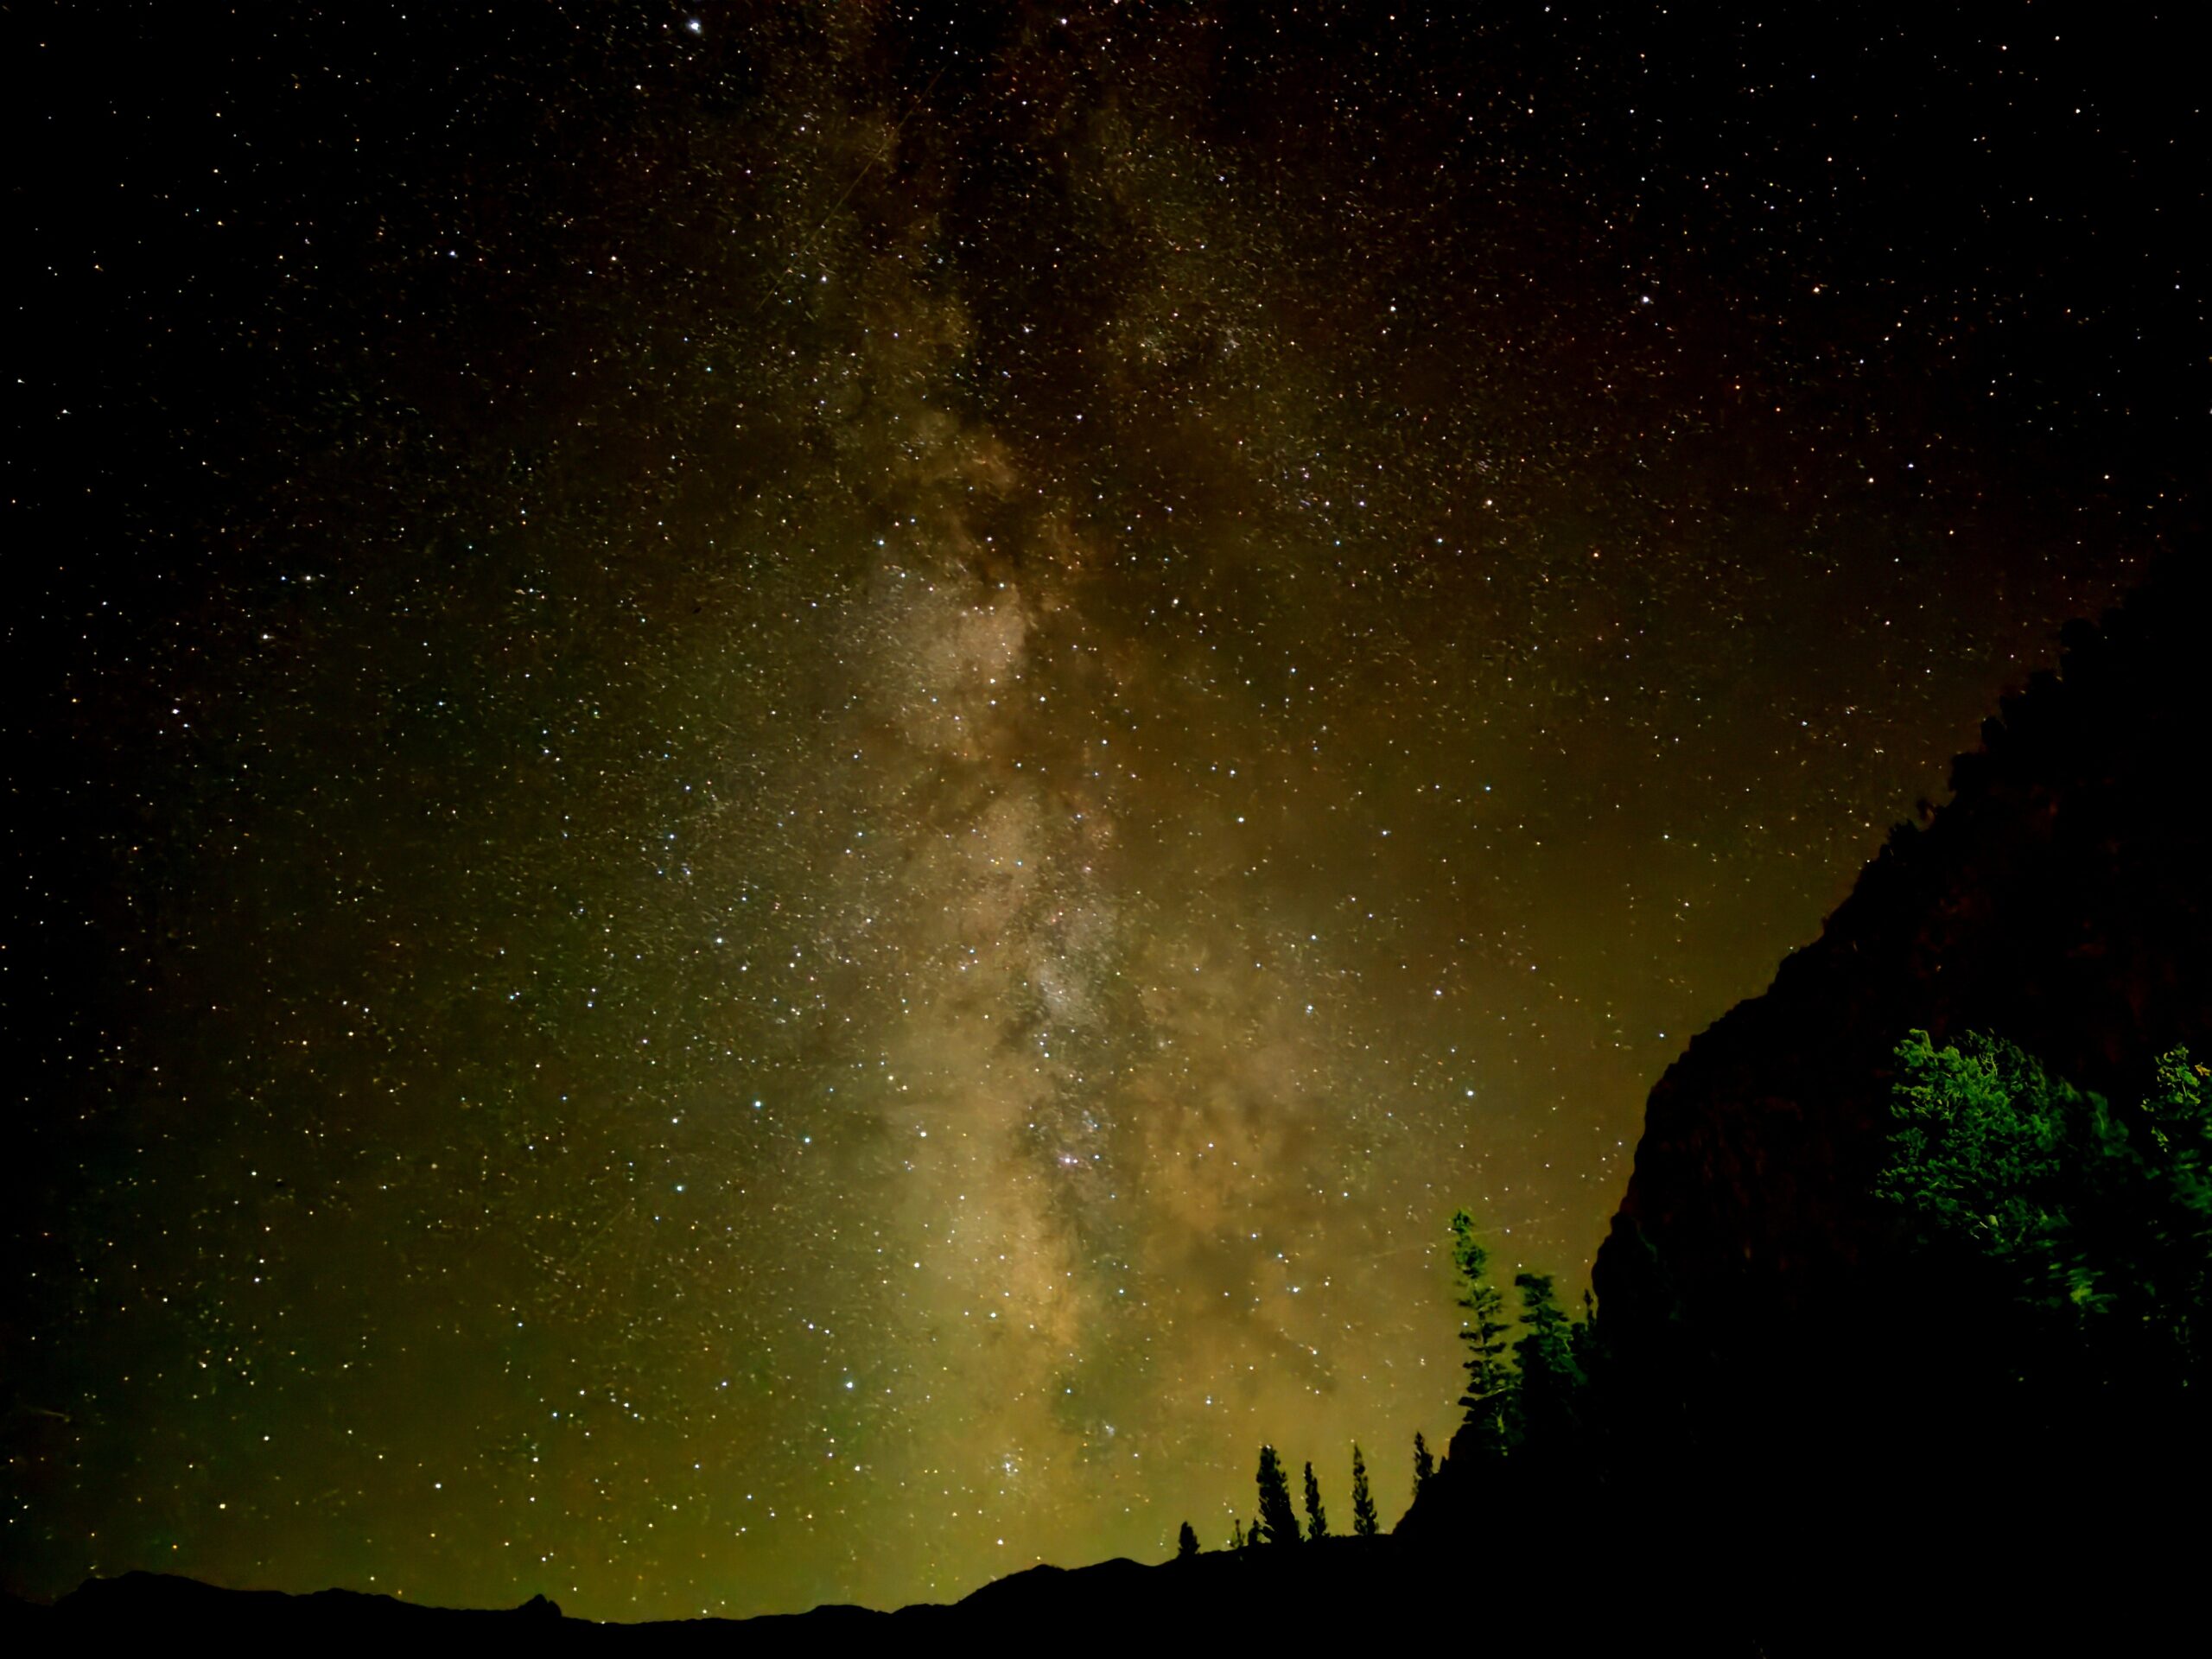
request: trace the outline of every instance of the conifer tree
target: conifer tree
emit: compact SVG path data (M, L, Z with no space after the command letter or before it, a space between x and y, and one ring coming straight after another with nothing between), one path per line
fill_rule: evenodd
M1308 1537L1318 1541L1328 1535L1328 1527L1312 1463L1308 1460L1304 1466L1304 1503L1308 1522Z
M1354 1442L1352 1455L1353 1523L1355 1535L1362 1537L1376 1535L1379 1531L1378 1517L1370 1491L1368 1475L1360 1447Z
M1178 1560L1194 1556L1200 1552L1196 1533L1186 1520L1181 1525L1179 1535L1177 1554Z
M1255 1529L1266 1543L1288 1546L1301 1541L1283 1466L1271 1444L1262 1446L1257 1473L1260 1517Z
M1241 1518L1232 1516L1232 1532L1230 1544L1231 1551L1241 1552L1247 1547L1247 1539Z
M1434 1459L1427 1446L1422 1433L1417 1430L1414 1438L1414 1497L1417 1502L1433 1476L1434 1471Z
M1458 1402L1465 1408L1471 1446L1479 1457L1503 1456L1507 1448L1515 1376L1503 1357L1510 1325L1503 1318L1503 1294L1487 1281L1488 1253L1474 1236L1472 1217L1462 1209L1451 1217L1453 1262L1462 1283L1458 1305L1471 1316L1460 1336L1468 1347L1466 1389Z
M1520 1385L1516 1391L1516 1437L1529 1455L1540 1460L1548 1478L1560 1478L1580 1450L1580 1393L1584 1373L1575 1359L1575 1331L1553 1288L1551 1275L1523 1271L1512 1279L1522 1297L1522 1338L1512 1347L1520 1365Z
M1573 1323L1569 1333L1569 1349L1577 1369L1586 1382L1599 1368L1600 1333L1592 1293L1586 1287L1583 1295L1583 1317Z
M1553 1275L1524 1271L1516 1275L1515 1283L1522 1296L1524 1334L1513 1346L1519 1363L1517 1432L1550 1459L1566 1455L1573 1438L1576 1392L1584 1379L1573 1351L1573 1335L1567 1315L1556 1303Z

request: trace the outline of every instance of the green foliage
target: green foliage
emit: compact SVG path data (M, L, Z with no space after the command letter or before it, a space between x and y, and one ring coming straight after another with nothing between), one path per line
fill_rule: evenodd
M2204 1185L2212 1176L2212 1067L2191 1063L2185 1049L2177 1048L2159 1058L2155 1067L2153 1086L2143 1106L2145 1128L2161 1166L2177 1185L2176 1201L2192 1210L2202 1209Z
M1522 1325L1526 1333L1513 1344L1519 1368L1515 1429L1517 1439L1551 1453L1562 1452L1576 1431L1577 1397L1586 1378L1576 1356L1576 1331L1557 1302L1553 1275L1522 1271L1514 1280L1522 1300Z
M1265 1541L1273 1545L1290 1545L1300 1542L1300 1534L1283 1467L1272 1445L1263 1445L1261 1450L1257 1481L1260 1515L1254 1531Z
M1453 1263L1460 1285L1456 1304L1470 1316L1460 1337L1468 1348L1466 1389L1458 1402L1465 1409L1470 1443L1478 1457L1503 1456L1509 1443L1509 1418L1514 1378L1505 1357L1510 1324L1504 1319L1503 1294L1487 1281L1488 1253L1474 1236L1472 1217L1462 1209L1451 1217Z
M1929 1237L1954 1236L1999 1258L2044 1255L2061 1250L2070 1223L2062 1206L2063 1164L2070 1130L2092 1124L2101 1131L2106 1122L2104 1106L2050 1078L2035 1062L2010 1043L1970 1033L1955 1046L1935 1049L1926 1032L1915 1030L1895 1051L1899 1076L1893 1090L1891 1159L1875 1185L1876 1195L1903 1205Z
M2150 1092L2137 1107L2121 1110L2053 1077L2010 1042L1973 1033L1941 1049L1917 1029L1897 1047L1890 1154L1874 1191L1904 1212L1923 1246L1981 1271L2025 1311L2095 1344L2104 1368L2183 1381L2202 1375L2212 1287L2212 1093L2206 1071L2178 1048L2158 1060Z
M1194 1556L1199 1553L1199 1544L1194 1530L1186 1520L1181 1525L1179 1535L1177 1552L1177 1559L1183 1559Z
M1364 1537L1377 1535L1379 1530L1379 1522L1361 1448L1355 1441L1352 1450L1352 1495L1354 1534Z
M1308 1537L1317 1541L1328 1535L1328 1527L1312 1463L1308 1460L1304 1466L1304 1504L1308 1522Z

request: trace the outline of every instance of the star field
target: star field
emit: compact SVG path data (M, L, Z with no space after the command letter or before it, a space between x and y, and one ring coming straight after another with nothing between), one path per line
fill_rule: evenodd
M479 1606L546 1592L581 1615L631 1619L950 1598L1014 1568L1223 1541L1268 1440L1346 1505L1355 1438L1395 1519L1415 1428L1446 1438L1459 1385L1444 1220L1468 1204L1510 1261L1581 1279L1627 1176L1646 1090L1691 1034L1764 983L2070 617L2109 603L2190 517L2204 435L2201 108L2173 34L2026 7L1929 25L1913 10L1776 25L1555 8L1230 8L512 6L11 16L12 104L45 171L16 189L19 353L11 395L9 1025L15 1042L0 1579L39 1595L134 1566L301 1591L334 1583Z

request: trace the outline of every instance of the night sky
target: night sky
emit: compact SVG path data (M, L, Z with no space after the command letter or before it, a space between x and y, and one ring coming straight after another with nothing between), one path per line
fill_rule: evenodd
M1263 1440L1314 1465L1344 1524L1357 1438L1388 1522L1407 1502L1412 1433L1448 1438L1459 1380L1444 1223L1465 1203L1499 1250L1580 1290L1632 1159L1644 1092L1690 1035L1765 982L2070 617L2108 604L2190 521L2206 433L2202 92L2183 28L2106 8L1827 9L1788 25L1639 8L910 4L10 7L6 605L6 1076L0 1583L36 1595L136 1566L298 1591L333 1585L626 1619L950 1598L1007 1570L1225 1541Z

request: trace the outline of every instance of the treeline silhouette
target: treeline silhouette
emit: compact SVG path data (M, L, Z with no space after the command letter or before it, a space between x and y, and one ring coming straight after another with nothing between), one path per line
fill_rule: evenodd
M1232 1521L1229 1548L1239 1550L1323 1540L1332 1535L1319 1483L1311 1461L1304 1465L1302 1488L1306 1522L1302 1532L1292 1501L1286 1469L1272 1445L1262 1446L1257 1472L1258 1514L1248 1529L1241 1518ZM1382 1529L1369 1483L1363 1452L1357 1441L1352 1445L1352 1536L1363 1538L1376 1537ZM1198 1553L1195 1535L1187 1522L1182 1526L1179 1556Z

